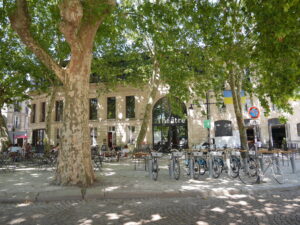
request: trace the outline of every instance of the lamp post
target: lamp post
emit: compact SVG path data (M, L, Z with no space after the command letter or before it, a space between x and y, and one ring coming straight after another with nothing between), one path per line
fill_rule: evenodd
M15 141L14 131L15 133L15 127L13 125L12 130L12 134L13 138L12 142L13 146L15 143L14 139Z
M211 150L211 139L210 130L211 126L210 117L210 105L213 104L223 104L222 108L223 106L224 108L224 102L210 102L210 98L209 93L211 91L207 91L206 94L206 102L204 103L206 106L206 118L209 124L206 126L207 130L207 136L208 148L208 152L212 151ZM208 163L209 169L209 177L212 178L212 159L210 158ZM193 110L193 105L195 104L191 104L189 108L189 109Z

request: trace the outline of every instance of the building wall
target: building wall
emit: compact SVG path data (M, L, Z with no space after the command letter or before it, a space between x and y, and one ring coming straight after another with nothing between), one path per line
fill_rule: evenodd
M9 136L12 143L17 143L17 141L16 137L23 135L27 135L30 128L29 127L29 118L30 110L28 106L29 102L25 101L19 103L19 111L15 110L15 109L14 105L5 105L2 110L2 115L6 118L7 126L9 132ZM13 138L15 139L13 142Z
M142 121L149 91L146 87L142 89L120 86L115 90L108 93L100 92L101 86L95 84L91 84L90 93L90 98L98 98L98 119L89 122L90 128L97 128L97 137L95 140L98 145L102 145L105 140L107 143L107 133L111 127L115 127L116 145L127 145L128 135L128 126L135 126L134 137L137 137ZM226 105L226 110L222 109L216 104L210 104L211 125L210 136L215 139L217 147L222 147L225 145L235 147L240 146L239 134L234 112L233 105ZM300 143L300 138L297 133L297 128L296 124L300 122L300 101L296 102L292 102L294 109L294 115L283 114L278 111L272 111L267 118L264 114L264 110L261 110L261 114L260 118L256 120L259 128L261 140L265 146L270 141L269 132L268 119L277 118L281 115L285 115L288 119L287 126L290 130L287 138L288 142L296 143ZM206 109L205 100L201 100L197 105L193 105L193 110L189 109L190 103L186 103L188 119L188 139L189 147L200 144L207 141L208 131L204 126L204 120L206 120ZM40 95L32 94L33 99L31 103L37 105L36 112L37 116L36 123L30 123L30 130L39 129L45 129L45 122L39 122L41 110L41 103L45 101L48 102L50 97L45 94ZM231 136L215 137L215 127L214 122L219 120L227 120L232 121L233 135ZM135 96L135 119L126 119L126 96ZM116 97L116 119L107 119L107 97ZM55 122L55 108L54 106L51 120L52 124L51 128L52 132L50 143L53 145L60 141L56 139L56 130L62 128L62 122ZM146 137L144 141L145 144L152 144L152 119L151 119ZM154 102L156 102L167 94L168 90L163 87L159 87L159 93ZM255 98L253 101L247 100L248 107L256 105L259 109L263 109ZM56 100L63 100L63 96L62 92L58 92ZM210 93L210 103L216 103L213 93ZM244 119L250 118L245 107L244 114ZM85 111L89 114L89 108Z

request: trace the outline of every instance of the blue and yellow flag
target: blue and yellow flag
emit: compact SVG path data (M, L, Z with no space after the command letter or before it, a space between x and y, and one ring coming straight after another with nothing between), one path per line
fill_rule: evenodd
M232 91L230 90L225 90L224 93L224 103L227 104L233 104L233 102ZM242 89L241 94L241 99L243 105L246 101L245 93Z

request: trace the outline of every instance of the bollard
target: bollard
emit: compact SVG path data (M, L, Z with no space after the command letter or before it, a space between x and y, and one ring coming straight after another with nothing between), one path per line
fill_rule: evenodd
M261 170L262 171L264 171L264 167L263 160L262 156L260 156L258 157Z
M290 157L292 169L292 173L295 173L296 171L295 159L295 155L293 152Z
M188 159L189 161L189 166L190 174L190 178L193 179L194 177L194 161L192 156Z
M279 161L278 157L275 156L275 161L277 169L276 173L277 171L277 174L281 174L281 172L279 168Z
M173 180L174 177L173 169L174 167L174 163L173 156L171 156L169 170L169 174Z
M150 155L148 158L148 170L150 179L153 179L152 168L152 159Z
M232 173L231 167L230 164L230 153L226 153L226 163L228 170L228 175L231 175Z
M212 166L212 157L210 154L208 159L209 173L209 178L212 178L213 177Z

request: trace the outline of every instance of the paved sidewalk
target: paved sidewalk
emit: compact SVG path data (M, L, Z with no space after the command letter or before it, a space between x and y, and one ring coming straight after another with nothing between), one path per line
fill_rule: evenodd
M185 173L184 165L181 163L181 176L179 180L170 179L168 172L168 159L164 158L159 160L160 169L157 181L151 180L148 173L144 169L142 163L135 171L133 161L128 159L117 162L104 163L102 170L96 172L97 178L97 182L91 187L87 189L83 189L72 186L58 186L50 184L54 175L51 169L40 169L28 167L18 167L15 172L6 173L0 172L0 202L48 201L61 200L73 200L103 198L123 198L156 197L200 196L204 197L243 193L253 193L262 191L300 189L300 160L296 159L296 173L292 173L291 165L284 167L286 182L282 185L275 183L269 179L265 179L265 183L252 185L246 185L240 182L239 179L231 179L224 173L217 179L211 179L207 175L201 176L199 180L190 179Z

